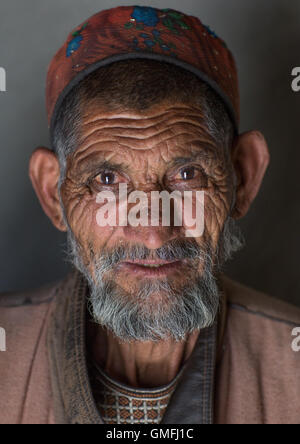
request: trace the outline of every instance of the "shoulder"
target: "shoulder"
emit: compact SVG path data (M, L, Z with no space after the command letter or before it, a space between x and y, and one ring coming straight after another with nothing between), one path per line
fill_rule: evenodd
M22 292L18 292L0 293L0 308L9 308L25 306L34 306L42 304L49 302L54 298L56 293L58 290L58 283L52 283L43 286L39 288Z
M57 281L46 284L38 288L21 292L16 292L0 293L0 311L5 308L30 307L35 307L37 306L51 303L54 299L62 293L70 291L74 282L77 278L79 273L75 270L72 270L69 274L62 279Z
M260 291L255 290L249 287L231 279L224 275L221 275L221 284L227 299L228 309L240 311L248 314L249 316L268 320L279 323L295 326L300 326L300 308L273 297Z
M24 418L23 400L26 396L26 403L39 405L39 412L44 415L43 401L48 402L50 386L48 357L47 334L55 303L61 294L60 289L63 281L52 283L30 291L0 294L0 327L3 333L0 348L1 357L0 362L0 421L19 422L21 417ZM28 408L27 416L31 417L33 409Z
M11 293L5 293L0 295L0 326L5 330L9 348L16 349L18 343L22 347L27 346L30 344L34 345L41 332L47 318L48 313L51 311L52 303L55 299L56 292L58 291L58 284L51 284L31 291Z
M226 277L222 276L220 284L224 297L228 301L225 305L225 326L219 360L220 387L224 387L220 401L223 416L230 402L235 413L238 423L290 424L299 422L300 381L298 376L300 367L300 354L297 350L299 342L294 333L296 327L300 327L300 309Z
M39 288L22 292L18 292L4 293L0 294L0 326L13 335L20 331L32 331L39 328L43 323L48 314L55 305L55 301L63 297L64 294L69 291L68 286L74 277L74 273L71 273L62 280L47 284Z

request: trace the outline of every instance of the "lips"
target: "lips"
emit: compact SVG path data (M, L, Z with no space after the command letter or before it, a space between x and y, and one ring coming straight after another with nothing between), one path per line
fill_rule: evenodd
M182 265L182 261L174 261L152 260L137 260L133 261L123 262L119 265L119 268L130 273L146 277L157 277L164 276L171 273L176 272Z

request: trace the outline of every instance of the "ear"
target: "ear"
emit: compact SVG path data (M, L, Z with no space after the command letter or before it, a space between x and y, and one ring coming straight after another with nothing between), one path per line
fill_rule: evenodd
M29 175L34 189L45 213L51 220L55 227L62 231L67 231L67 227L63 221L63 214L60 203L58 191L58 184L60 172L59 163L55 154L50 150L43 147L39 147L31 155L29 167Z
M258 131L252 131L241 134L237 140L232 153L232 160L237 176L238 181L237 186L236 203L232 215L233 218L238 219L243 217L248 211L260 188L266 170L270 160L270 156L267 144L262 134Z

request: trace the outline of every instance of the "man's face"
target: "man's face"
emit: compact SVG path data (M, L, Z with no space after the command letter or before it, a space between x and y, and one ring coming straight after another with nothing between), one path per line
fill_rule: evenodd
M66 177L60 190L66 218L74 240L79 248L78 252L91 284L99 285L99 281L107 283L106 291L111 291L108 283L112 284L119 297L126 298L128 303L140 304L140 311L168 313L168 307L172 305L171 294L179 296L188 288L198 287L202 277L207 279L207 267L209 258L211 271L215 262L221 234L229 214L233 198L232 171L225 149L218 146L207 130L201 109L193 105L177 105L161 104L143 112L108 112L95 106L86 107L82 115L78 148L68 159ZM95 201L99 192L109 190L116 194L117 212L119 183L126 183L129 192L136 190L149 194L153 191L204 191L204 234L199 238L185 238L185 226L138 226L98 226L96 215L100 205ZM105 268L108 259L114 254L114 260Z

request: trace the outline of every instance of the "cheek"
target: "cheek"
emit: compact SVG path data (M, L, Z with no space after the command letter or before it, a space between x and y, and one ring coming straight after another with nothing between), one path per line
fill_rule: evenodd
M205 223L206 229L213 242L214 246L216 246L221 232L223 228L225 221L228 216L230 206L228 194L218 190L207 195L205 201Z
M224 223L228 216L230 206L229 202L230 200L226 192L214 189L206 190L202 196L200 194L198 199L193 198L192 203L192 217L195 222L192 232L189 228L188 232L190 236L195 237L198 243L209 242L215 250L217 246L219 237L224 225ZM190 212L190 208L188 212Z
M75 237L81 246L85 257L90 258L92 251L98 252L106 246L116 229L115 227L107 226L104 227L99 225L97 221L97 214L103 205L97 203L96 196L80 196L76 195L76 198L69 197L68 204L66 207L67 217L72 231Z

